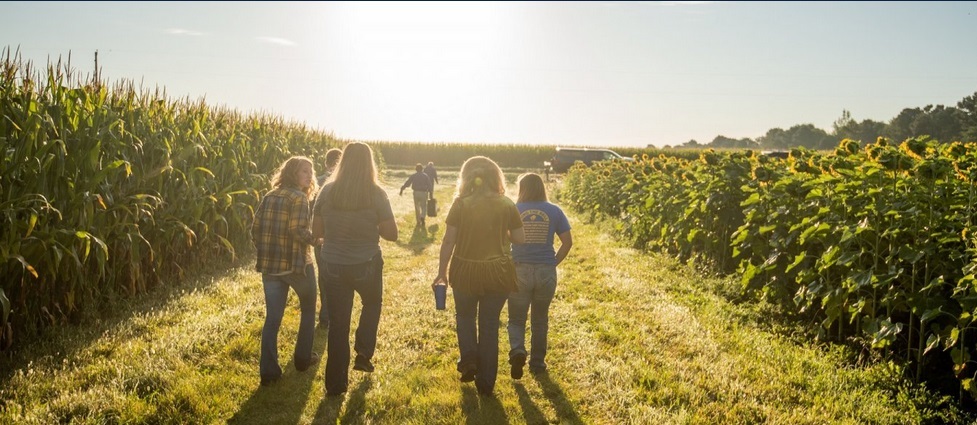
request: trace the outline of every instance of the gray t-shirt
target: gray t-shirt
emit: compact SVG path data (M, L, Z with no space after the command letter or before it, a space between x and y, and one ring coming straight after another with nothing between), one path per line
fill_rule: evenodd
M392 208L385 192L380 188L374 188L373 208L346 211L333 208L328 204L328 194L332 187L333 183L324 185L320 192L315 205L313 214L316 220L323 220L325 227L325 241L321 249L321 259L328 263L349 265L363 263L369 261L376 255L380 253L378 224L393 218Z

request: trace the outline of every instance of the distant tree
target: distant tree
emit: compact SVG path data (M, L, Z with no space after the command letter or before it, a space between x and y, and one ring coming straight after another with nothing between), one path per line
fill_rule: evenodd
M977 142L977 91L972 95L966 97L956 104L961 112L962 129L961 132L961 140L966 141Z
M963 121L964 113L960 110L954 107L946 107L942 105L928 105L923 109L924 114L917 116L912 125L913 136L928 135L941 142L960 141L963 127Z
M686 148L700 148L703 146L694 139L692 139L687 142L679 146L679 147Z
M859 122L852 118L851 113L844 109L841 117L833 123L833 134L839 141L843 139L850 139L866 143L873 143L878 137L883 135L886 124L884 123L867 119Z
M789 146L789 139L783 129L779 128L772 128L763 136L759 137L757 140L761 148L767 150L786 150Z
M941 142L948 142L961 140L966 126L967 111L951 107L946 107L942 105L928 105L923 108L907 108L889 122L884 131L886 137L890 138L896 143L912 137L927 135Z
M719 135L711 142L706 146L713 148L749 148L754 149L759 147L759 144L751 139L747 138L739 139L734 139Z
M812 124L800 124L792 127L786 131L789 138L789 142L788 147L805 147L811 149L827 150L832 149L838 144L839 140L823 130L816 127Z
M897 116L890 120L883 133L884 136L890 139L893 143L898 143L913 136L913 132L912 127L914 122L918 116L925 113L919 108L904 108Z

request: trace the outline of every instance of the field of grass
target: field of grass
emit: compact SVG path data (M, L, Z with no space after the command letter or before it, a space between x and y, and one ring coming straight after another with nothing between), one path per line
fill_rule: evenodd
M454 366L457 356L451 296L446 311L436 311L429 283L434 278L444 216L453 189L447 177L437 190L442 212L425 230L414 229L410 194L396 195L406 174L389 176L388 189L401 232L398 243L381 242L385 257L384 300L374 374L351 371L350 391L342 398L324 398L323 362L306 372L296 372L290 360L298 323L298 301L291 295L279 342L284 378L271 387L259 387L258 352L264 309L260 275L253 270L254 256L243 255L239 262L196 271L196 276L171 291L152 293L103 320L49 331L44 339L0 361L0 423L336 423L457 424L538 423L782 424L871 423L875 424L958 423L968 420L950 401L904 383L897 368L888 364L856 366L843 348L815 345L770 318L774 314L764 305L731 302L725 295L738 279L709 277L668 258L624 248L598 227L571 215L575 245L560 271L560 286L550 314L549 374L511 380L502 358L495 398L479 397L472 384L460 384ZM325 353L326 331L316 330L315 350ZM501 353L508 352L503 309Z

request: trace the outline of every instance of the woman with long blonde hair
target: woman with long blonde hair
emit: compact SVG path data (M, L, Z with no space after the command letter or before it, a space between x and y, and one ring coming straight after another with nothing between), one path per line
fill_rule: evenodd
M451 285L456 312L456 327L460 356L457 367L462 382L474 382L480 395L492 396L498 371L499 316L509 294L517 289L515 270L511 255L511 243L522 243L525 238L519 213L513 201L505 196L505 182L503 172L495 162L485 156L477 156L468 159L462 166L454 199L446 218L446 228L440 251L439 268L433 285L446 284Z
M262 331L259 367L262 385L269 385L280 379L282 372L278 360L277 338L286 305L289 288L295 290L300 302L301 317L294 355L294 363L297 370L304 371L318 360L318 355L312 351L315 321L316 279L313 264L312 246L321 244L323 240L313 237L310 226L311 220L309 202L316 188L315 175L312 161L307 157L293 156L282 164L271 179L273 189L264 196L256 210L251 232L257 255L256 268L261 273L266 305L266 316Z
M348 370L351 358L349 340L354 292L360 295L362 307L354 348L356 353L353 369L364 372L374 371L372 360L376 349L378 328L382 304L382 283L383 260L379 242L380 238L390 241L397 241L398 231L387 194L379 184L372 149L364 143L354 142L344 148L340 161L331 178L321 189L316 199L313 215L313 235L324 239L320 254L322 266L319 271L323 276L329 319L327 358L325 370L325 385L327 395L333 396L345 393L348 387Z

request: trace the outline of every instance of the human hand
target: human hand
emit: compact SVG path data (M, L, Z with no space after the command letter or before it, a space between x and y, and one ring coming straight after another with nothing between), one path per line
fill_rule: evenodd
M431 284L432 288L439 285L447 285L447 281L445 275L443 274L438 274L438 275Z

